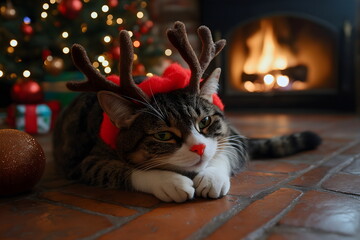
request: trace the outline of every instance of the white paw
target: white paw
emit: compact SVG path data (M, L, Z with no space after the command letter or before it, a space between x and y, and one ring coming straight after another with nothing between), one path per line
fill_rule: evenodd
M196 189L196 195L201 197L208 198L218 198L223 196L227 194L230 188L230 178L227 174L219 173L216 168L212 167L209 167L200 172L193 180L195 189Z
M168 202L173 202L171 201L179 202L183 202L194 197L195 190L193 186L193 181L186 177L179 174L170 172L166 172L161 178L161 182L154 186L154 195L163 201Z
M193 181L187 177L181 175L174 172L157 170L146 171L138 172L132 176L132 182L135 189L145 192L150 193L154 195L161 200L167 202L183 202L194 197L195 190L193 186Z

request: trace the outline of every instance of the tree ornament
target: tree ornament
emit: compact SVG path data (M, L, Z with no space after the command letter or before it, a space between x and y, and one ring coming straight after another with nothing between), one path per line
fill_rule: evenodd
M149 30L149 28L147 26L143 25L142 25L140 29L140 31L142 34L146 34Z
M61 73L63 71L64 67L64 62L62 58L56 57L48 56L44 63L44 67L47 72L53 75L57 75Z
M145 66L143 64L139 63L137 63L136 65L135 63L132 74L135 76L144 76L146 72L145 71Z
M12 87L11 92L11 96L13 100L17 103L28 104L34 104L42 102L44 98L44 95L41 87L38 82L35 81L31 79L19 79Z
M114 8L118 6L118 0L108 0L108 5L110 8Z
M137 12L137 8L138 2L136 1L134 2L133 2L130 4L125 4L124 7L125 10L131 12L135 13Z
M150 20L149 20L145 22L145 26L146 26L150 29L154 26L154 22Z
M141 25L140 30L141 33L144 34L148 33L152 28L154 25L155 24L151 21L149 20L145 22Z
M79 14L82 9L83 5L81 0L61 0L61 1L58 6L58 9L60 13L64 16L69 19L75 19Z
M48 49L44 49L42 52L42 60L45 61L48 57L52 55L51 51Z
M24 23L26 22L22 23L21 27L21 31L26 35L29 36L33 34L34 32L33 27L29 24L31 23Z
M146 44L150 44L154 43L154 38L150 37L148 38L147 38L146 42L148 43Z
M110 52L109 52L111 57L113 58L111 59L118 60L120 57L120 47L118 46L113 46L115 47L111 48Z
M5 196L13 195L30 191L39 181L44 173L46 160L44 152L39 143L30 135L22 131L11 129L0 129L0 136L0 195Z
M16 16L16 11L14 7L13 6L12 2L9 0L7 0L5 7L2 7L1 10L1 16L2 16L7 19L14 19Z

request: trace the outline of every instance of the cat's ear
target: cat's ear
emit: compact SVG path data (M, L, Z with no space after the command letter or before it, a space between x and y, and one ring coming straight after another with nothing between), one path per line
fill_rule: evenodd
M205 99L209 101L209 102L213 102L213 94L216 94L218 90L219 85L219 81L221 70L221 68L216 68L204 82L201 86L200 91L200 96Z
M101 107L104 111L109 117L115 126L119 128L124 127L128 127L137 116L136 111L137 107L134 103L122 97L115 93L107 91L99 91L97 94L98 100Z

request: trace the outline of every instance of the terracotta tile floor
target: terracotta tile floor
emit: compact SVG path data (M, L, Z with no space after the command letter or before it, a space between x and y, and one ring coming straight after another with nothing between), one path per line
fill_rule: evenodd
M150 195L91 187L67 181L58 177L53 168L50 142L50 135L36 137L42 145L48 158L46 172L41 182L31 193L9 198L0 198L0 239L228 239L326 239L359 239L360 233L360 117L349 115L252 114L229 114L230 119L245 136L263 137L303 130L312 130L320 134L324 140L322 145L316 150L302 153L286 158L275 160L261 160L250 162L247 170L232 178L232 187L228 196L217 200L196 199L182 204L165 204Z

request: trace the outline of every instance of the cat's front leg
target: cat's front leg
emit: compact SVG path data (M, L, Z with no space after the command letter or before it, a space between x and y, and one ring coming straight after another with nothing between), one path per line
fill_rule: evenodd
M198 173L193 180L196 191L196 195L201 197L208 198L218 198L223 196L227 194L230 188L230 166L228 157L224 154L220 154L220 156L217 156L210 165Z
M187 177L171 171L153 170L144 171L138 170L134 170L131 176L131 182L134 189L140 191L152 194L161 200L167 202L183 202L194 197L195 190L193 186L193 181Z

